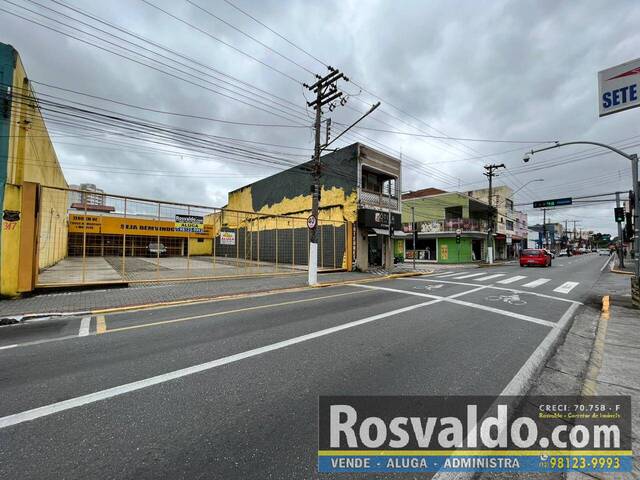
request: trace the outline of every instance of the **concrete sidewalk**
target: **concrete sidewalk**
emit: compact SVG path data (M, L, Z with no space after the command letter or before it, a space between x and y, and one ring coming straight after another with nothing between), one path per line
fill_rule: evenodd
M480 479L523 480L565 478L569 480L616 479L640 479L640 379L640 310L632 307L629 276L613 273L607 269L601 275L592 295L578 313L564 340L546 363L527 395L574 396L585 395L630 395L632 405L632 428L633 472L623 474L570 472L566 474L522 473L518 474L494 473L485 473L475 477Z
M297 274L238 278L214 280L148 284L138 284L134 286L76 290L70 290L36 294L20 298L0 300L0 319L13 318L20 319L25 316L41 316L65 314L85 314L107 309L113 309L161 303L186 301L233 295L263 292L282 289L307 287L307 272ZM390 274L410 275L413 271L398 268L391 272L379 271L363 273L357 272L344 272L320 274L318 280L321 284L378 279ZM433 267L415 271L418 273L428 273L434 271Z

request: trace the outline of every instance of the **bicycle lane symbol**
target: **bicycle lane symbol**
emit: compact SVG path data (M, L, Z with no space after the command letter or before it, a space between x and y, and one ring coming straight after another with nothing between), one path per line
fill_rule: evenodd
M523 301L518 294L515 292L509 295L496 295L486 296L486 300L490 301L507 303L511 305L519 306L524 305L527 303L524 299Z

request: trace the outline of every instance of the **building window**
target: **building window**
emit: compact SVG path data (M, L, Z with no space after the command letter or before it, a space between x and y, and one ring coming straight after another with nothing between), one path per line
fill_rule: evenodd
M505 205L506 207L509 211L513 211L513 207L514 205L512 200L510 199L505 199Z
M363 189L373 192L382 193L382 183L379 176L377 174L363 170L362 175L362 185Z
M511 221L507 220L506 223L506 228L509 230L513 230L513 221Z

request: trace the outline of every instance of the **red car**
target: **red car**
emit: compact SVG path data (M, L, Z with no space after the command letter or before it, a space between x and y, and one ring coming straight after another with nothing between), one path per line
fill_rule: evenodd
M520 257L520 266L522 267L535 265L537 266L550 267L552 262L552 256L543 249L524 249Z

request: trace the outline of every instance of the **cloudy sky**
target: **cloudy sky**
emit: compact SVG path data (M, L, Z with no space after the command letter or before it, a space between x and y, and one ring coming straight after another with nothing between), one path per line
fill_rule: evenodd
M326 74L326 64L340 68L352 81L340 84L349 101L331 112L334 135L378 100L383 105L338 145L359 141L403 159L403 191L429 187L463 191L486 187L482 166L487 163L504 163L507 167L495 181L518 190L515 202L530 214L530 225L541 220L539 213L526 204L538 199L627 191L631 186L628 160L588 147L568 147L538 154L525 166L521 153L542 141L595 140L634 150L640 143L640 109L598 119L597 71L638 57L640 9L636 1L600 2L517 1L455 2L413 1L193 0L0 0L0 42L12 44L19 52L40 97L50 102L47 123L69 183L93 182L108 192L215 206L225 205L227 192L310 157L313 143L311 112L307 111L303 82L313 82L313 73ZM551 212L551 221L578 220L581 227L615 234L611 203L591 203ZM128 121L92 121L60 104L100 111Z

